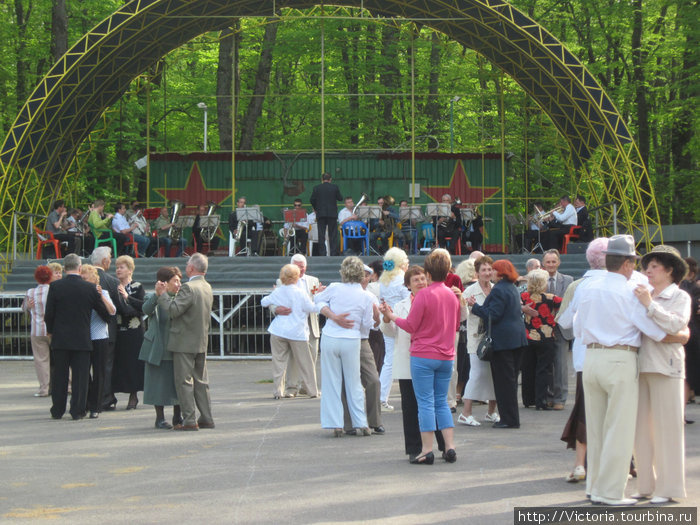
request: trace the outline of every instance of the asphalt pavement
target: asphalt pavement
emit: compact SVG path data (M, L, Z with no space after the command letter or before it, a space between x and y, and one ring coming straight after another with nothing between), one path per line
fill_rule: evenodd
M386 435L331 437L331 431L320 428L318 398L273 399L270 361L208 362L216 429L187 432L156 430L154 408L140 404L136 410L125 411L128 395L120 394L116 411L104 413L97 420L50 419L50 399L32 397L38 386L31 361L0 362L0 523L103 524L169 523L302 524L345 523L432 524L436 523L513 524L513 507L551 506L590 506L585 498L585 483L567 484L563 478L572 469L574 456L559 439L573 401L573 375L569 402L563 411L538 412L522 408L520 430L457 426L455 430L458 461L450 465L437 456L434 466L411 465L404 454L400 399L396 381L390 399L396 411L383 414ZM699 422L686 426L686 465L688 498L677 505L696 507L700 501L700 405L689 405L688 417ZM475 406L474 415L482 420L487 407ZM635 479L628 484L628 495L635 491Z

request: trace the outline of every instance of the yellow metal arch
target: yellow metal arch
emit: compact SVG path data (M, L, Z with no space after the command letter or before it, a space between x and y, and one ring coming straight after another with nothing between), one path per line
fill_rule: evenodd
M7 136L0 152L0 252L8 253L11 243L10 218L14 210L45 213L50 202L59 191L78 148L106 110L125 93L133 79L155 65L161 57L199 35L224 28L236 17L278 16L283 8L307 9L315 6L314 1L294 0L264 2L241 0L132 0L75 44L41 81L25 104ZM364 8L376 16L402 18L432 27L482 55L513 78L537 103L549 117L570 146L573 163L580 169L581 183L601 189L593 193L593 205L608 201L618 204L621 224L629 230L640 232L640 243L649 244L651 226L659 226L658 212L646 169L628 129L619 113L590 72L560 42L534 21L505 1L452 0L340 0L339 5ZM609 212L603 216L604 223L611 220Z

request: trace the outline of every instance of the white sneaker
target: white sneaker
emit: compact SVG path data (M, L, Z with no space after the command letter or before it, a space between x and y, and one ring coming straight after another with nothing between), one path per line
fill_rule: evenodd
M389 412L394 410L394 407L390 405L385 401L384 400L381 404L381 410L383 411L387 411Z
M461 413L458 417L457 422L464 425L471 426L481 426L481 424L471 415L467 417L466 417L462 414Z
M652 498L649 502L650 504L655 505L669 503L671 500L671 498L657 496Z
M597 496L592 496L591 499L592 502L598 504L602 504L610 506L632 506L636 504L638 500L631 498L613 499Z
M575 467L575 469L565 478L567 482L574 483L580 481L586 480L586 472L583 466L580 465Z
M499 413L495 412L492 414L487 413L484 418L484 421L486 421L494 423L500 422L500 418Z

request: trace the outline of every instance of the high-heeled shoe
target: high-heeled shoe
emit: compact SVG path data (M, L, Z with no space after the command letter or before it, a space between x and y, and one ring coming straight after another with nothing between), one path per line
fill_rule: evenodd
M132 410L136 409L137 406L139 401L137 397L132 398L134 399L130 398L126 408L126 410Z
M432 451L422 455L417 456L409 461L413 464L426 465L432 465L434 462L434 455Z

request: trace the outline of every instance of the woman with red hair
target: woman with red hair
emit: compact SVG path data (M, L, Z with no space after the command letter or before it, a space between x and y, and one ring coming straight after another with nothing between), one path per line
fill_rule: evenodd
M517 395L517 378L523 349L528 344L524 325L521 314L521 302L520 295L515 285L519 275L510 261L502 259L493 263L493 279L496 283L482 305L478 305L473 295L466 300L472 308L471 313L482 318L486 326L491 318L491 334L494 350L491 361L491 369L498 408L500 415L500 421L493 424L493 428L520 428Z
M48 266L42 265L36 268L34 276L38 286L27 291L22 306L22 311L31 313L31 332L30 337L35 369L39 383L39 391L33 395L36 397L47 397L49 393L50 365L50 337L47 333L44 317L47 296L50 282L54 280L54 274Z

